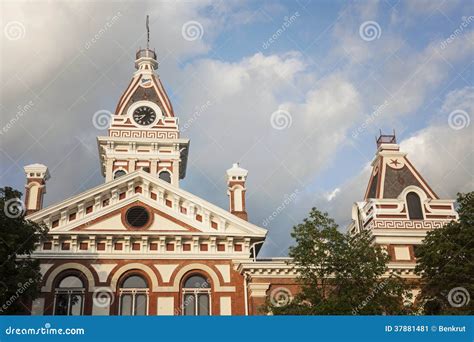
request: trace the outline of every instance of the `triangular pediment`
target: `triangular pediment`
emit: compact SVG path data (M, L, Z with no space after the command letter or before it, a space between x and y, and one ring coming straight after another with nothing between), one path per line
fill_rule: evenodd
M27 217L32 221L45 223L50 229L50 234L65 232L85 232L90 233L113 232L117 233L135 231L143 234L192 235L215 235L265 238L266 230L239 218L229 212L141 170L131 173L37 212ZM128 225L125 216L128 209L136 206L142 207L149 213L151 222L142 228L135 228Z
M139 200L135 200L128 204L120 203L119 206L105 216L101 216L91 221L85 222L74 228L71 229L75 231L100 232L123 232L127 231L134 232L164 232L168 233L201 232L198 229L183 221L169 215L160 210L153 207ZM142 226L133 226L133 222L130 224L127 214L129 210L138 207L144 209L144 213L147 218Z

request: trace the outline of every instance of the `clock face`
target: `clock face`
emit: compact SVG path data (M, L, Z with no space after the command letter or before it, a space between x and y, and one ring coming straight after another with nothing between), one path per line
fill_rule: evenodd
M156 119L156 115L155 111L151 108L147 106L141 106L136 109L133 114L133 118L137 124L138 123L139 125L146 126L152 124L155 120Z

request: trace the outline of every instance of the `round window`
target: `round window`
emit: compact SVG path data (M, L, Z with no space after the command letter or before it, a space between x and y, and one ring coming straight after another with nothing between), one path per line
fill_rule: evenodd
M126 215L125 215L127 223L131 226L137 228L141 228L146 225L149 221L150 217L149 212L143 207L139 206L135 206L127 210Z

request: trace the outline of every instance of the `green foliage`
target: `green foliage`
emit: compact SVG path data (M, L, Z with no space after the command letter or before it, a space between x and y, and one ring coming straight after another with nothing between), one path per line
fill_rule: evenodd
M39 261L31 259L30 254L35 250L35 245L41 241L45 236L47 232L46 228L35 223L25 220L24 210L20 206L21 193L9 187L0 188L0 301L0 314L28 314L28 304L38 296L41 277L39 270Z
M474 191L467 194L458 194L458 206L459 220L450 222L442 228L430 231L425 238L422 245L418 246L416 253L418 264L415 271L422 277L422 290L419 298L423 304L425 314L474 314ZM465 303L459 307L455 306Z
M301 292L287 305L279 307L274 305L269 300L264 309L278 315L333 315L406 314L410 313L410 306L404 304L404 299L410 298L409 290L403 281L397 277L382 277L387 269L388 255L379 247L374 245L368 232L364 232L353 237L340 232L336 223L328 215L313 208L308 218L293 228L292 236L296 241L296 245L290 248L290 254L300 274L298 280L302 288Z

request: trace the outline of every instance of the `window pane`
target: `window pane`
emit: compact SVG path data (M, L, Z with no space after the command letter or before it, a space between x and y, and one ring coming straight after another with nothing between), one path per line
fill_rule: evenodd
M406 197L409 216L410 219L423 219L423 213L419 196L415 193L413 192L409 192Z
M165 171L164 171L160 173L159 174L159 178L169 183L171 183L171 177L170 173L169 173Z
M120 314L123 315L132 315L132 295L128 294L121 296L121 307Z
M81 279L76 276L68 276L61 280L61 281L59 285L60 288L82 288L83 286Z
M70 307L69 314L72 315L81 315L82 311L82 306L83 296L81 295L75 294L71 294L70 297Z
M146 282L142 277L138 276L129 276L123 283L122 288L146 288L148 287Z
M57 294L56 297L55 315L67 315L68 311L68 304L69 296L66 294Z
M114 175L114 179L116 179L120 177L125 175L127 173L123 170L119 170L117 171L116 171Z
M199 275L195 275L190 277L185 281L184 288L210 288L210 285L208 281L203 277Z
M209 315L209 295L207 294L199 294L198 297L198 315Z
M185 293L183 302L184 310L184 315L190 316L195 315L195 295L193 294L186 294Z
M146 315L147 307L147 296L143 294L137 294L135 300L135 305L136 309L135 311L135 315Z

